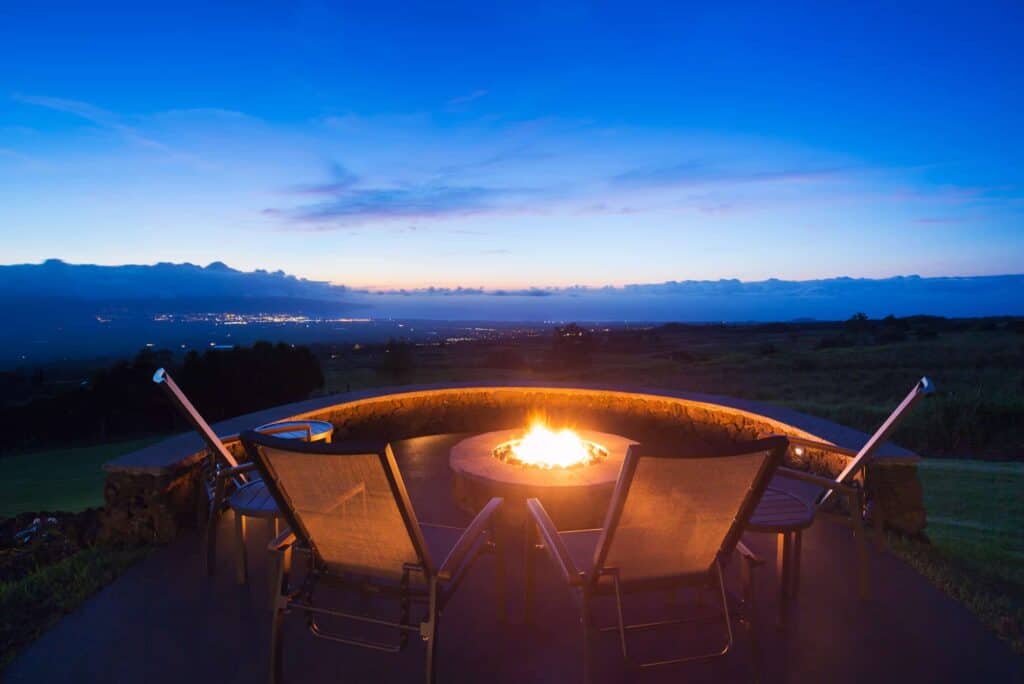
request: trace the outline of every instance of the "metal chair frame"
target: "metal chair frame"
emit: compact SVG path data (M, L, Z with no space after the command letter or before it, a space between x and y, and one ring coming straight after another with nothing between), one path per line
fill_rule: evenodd
M533 554L544 550L566 583L580 610L584 645L584 681L590 682L591 631L617 632L624 661L639 668L650 668L712 659L726 655L733 646L732 614L736 614L750 635L755 647L755 661L759 661L758 646L751 619L754 600L752 572L764 562L740 541L740 536L771 476L784 456L788 443L785 437L774 436L737 447L735 454L770 451L723 540L707 572L620 582L619 569L605 564L640 458L658 457L644 454L646 447L634 444L629 449L613 493L605 523L600 532L591 569L587 571L578 570L564 542L563 535L597 530L559 531L537 498L527 499L528 516L527 525L535 530L536 542L528 535L526 545L526 613L528 621L532 620ZM710 652L635 663L629 654L627 632L662 628L703 619L698 617L629 624L625 621L622 596L625 591L646 591L687 587L713 589L721 602L721 613L714 616L724 619L726 637L722 648ZM722 569L735 550L742 559L741 573L742 595L738 610L731 612ZM616 623L609 626L592 626L592 600L601 596L611 596L615 601Z
M858 579L858 592L862 600L870 599L870 580L868 570L868 553L864 520L865 502L865 491L854 479L888 438L905 415L922 399L934 392L934 384L926 377L922 377L859 450L848 449L829 443L789 436L790 446L843 455L850 459L841 472L833 478L784 467L777 468L777 476L818 485L822 491L814 506L815 516L822 515L851 529L857 549ZM779 577L780 623L785 622L785 605L787 600L796 596L799 588L802 531L776 532L768 528L750 531L777 535L777 565ZM877 501L873 510L873 524L881 544L885 528L885 510ZM847 515L829 513L827 504L832 500L833 494L845 499Z
M256 486L260 481L254 462L240 463L213 430L166 370L161 368L154 373L153 382L160 386L192 427L197 431L207 447L207 459L200 482L202 490L197 497L197 524L205 530L205 560L207 573L212 575L216 567L216 555L217 533L221 515L230 505L230 498L246 486ZM247 564L245 543L246 529L246 518L257 517L268 519L276 535L279 531L279 519L276 514L256 516L235 510L235 555L236 577L239 584L245 584L247 577ZM261 427L260 432L271 434L305 431L305 441L312 441L312 429L309 423L293 422L287 425Z
M492 498L465 529L418 522L391 448L387 443L358 443L324 444L295 442L247 430L241 437L245 449L261 473L289 528L269 544L274 594L270 657L270 683L282 682L282 624L284 615L294 609L304 614L309 631L316 637L351 646L393 653L404 650L410 634L418 634L426 644L425 680L429 684L435 681L439 619L442 612L469 570L483 553L491 553L497 556L496 582L499 620L505 618L503 557L496 539L497 514L503 499ZM270 464L260 455L259 446L294 452L329 455L376 455L379 459L418 561L403 564L401 577L396 586L393 580L361 574L357 576L330 571L317 550L316 541L302 523ZM398 601L398 620L386 616L337 610L320 606L314 602L314 590L320 582L354 591L362 597L385 597ZM396 630L396 642L385 643L322 630L316 618L322 615L358 623L378 625ZM422 531L422 527L445 527L462 530L462 534L439 567L429 554ZM307 570L298 588L291 588L290 579L293 552L302 553L307 560ZM412 606L422 604L422 619L412 619ZM418 575L422 583L412 582Z

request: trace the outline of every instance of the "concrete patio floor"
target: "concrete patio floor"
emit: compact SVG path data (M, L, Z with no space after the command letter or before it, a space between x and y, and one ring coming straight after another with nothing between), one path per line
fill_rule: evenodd
M867 602L858 601L849 530L820 521L805 535L801 591L785 630L777 629L773 537L747 534L749 545L769 562L758 572L756 630L764 656L761 681L853 683L995 681L1007 682L1024 680L1024 661L986 630L965 608L949 599L895 557L872 549L870 561L873 595ZM211 578L204 572L199 535L191 534L149 556L26 649L2 675L5 682L188 682L192 684L266 681L269 606L265 545L267 530L254 522L249 546L250 578L248 586L235 585L231 549L231 515L225 516L218 572ZM536 624L523 625L520 547L509 548L508 621L500 624L494 616L493 556L483 557L447 608L440 630L439 682L575 682L581 679L581 641L574 603L545 562L540 563ZM307 682L421 682L424 646L415 640L399 655L374 653L312 638L298 614L286 618L285 680ZM468 517L452 504L447 451L460 436L423 437L393 445L420 520L464 526ZM624 666L613 633L597 637L594 670L600 682L743 682L752 680L752 646L745 631L737 627L735 648L728 656L710 662L639 671ZM707 630L697 635L665 631L650 645L664 654L694 646ZM686 608L664 594L654 598L666 612ZM604 606L601 623L611 623L611 606Z

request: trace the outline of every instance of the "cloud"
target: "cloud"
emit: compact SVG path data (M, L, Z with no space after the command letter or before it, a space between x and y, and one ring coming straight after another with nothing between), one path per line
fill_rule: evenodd
M699 160L689 160L672 165L636 168L616 175L611 178L612 185L631 187L674 186L695 186L715 184L746 184L780 182L799 182L814 181L835 177L853 169L844 166L755 170L731 170Z
M347 191L359 181L359 177L339 163L334 163L331 167L332 181L321 184L303 184L290 186L286 192L304 195L336 195Z
M475 184L452 179L435 173L423 180L411 181L394 180L371 183L338 162L329 167L332 180L322 183L293 185L285 189L285 193L310 197L309 203L287 208L272 207L262 210L264 215L283 219L291 223L320 231L361 226L374 223L400 220L407 224L411 221L494 212L519 212L527 209L526 200L543 200L547 194L544 190Z
M477 89L470 93L452 98L447 102L448 106L457 106L464 105L484 97L488 94L488 90L484 89Z
M552 296L562 291L556 289L533 287L518 289L489 289L477 287L458 287L452 288L431 286L423 288L404 288L377 290L366 293L373 295L426 296L457 297L467 296L482 297L545 297Z
M182 152L143 134L137 128L124 123L119 116L112 112L83 101L46 96L15 94L11 96L15 101L72 115L90 122L102 128L115 132L131 143L160 152L179 161L199 162L195 156Z
M525 145L517 148L501 151L482 158L477 161L444 165L438 169L439 174L454 175L476 172L494 167L499 167L519 162L538 162L548 160L554 156L550 153L531 149Z
M352 227L374 222L395 219L409 220L459 216L499 210L515 197L524 195L523 191L498 188L440 183L432 181L384 187L358 187L355 181L308 187L306 194L332 195L330 199L289 209L268 209L263 212L271 216L282 216L294 222L306 224L320 224L320 230L334 227Z

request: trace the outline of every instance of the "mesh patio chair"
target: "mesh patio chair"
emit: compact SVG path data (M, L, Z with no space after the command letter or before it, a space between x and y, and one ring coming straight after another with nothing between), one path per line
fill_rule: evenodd
M278 509L256 471L255 464L238 462L165 369L161 368L154 373L153 381L163 389L173 404L202 438L208 449L209 458L202 480L203 496L198 497L200 505L207 504L202 512L206 519L205 531L206 565L209 575L214 573L216 561L217 529L221 513L228 507L235 513L236 579L241 584L247 581L247 562L245 540L247 518L261 518L269 521L277 529ZM308 441L313 437L309 422L292 421L275 426L274 424L259 428L261 432L294 434L298 431L305 433L301 436Z
M465 529L418 522L389 444L306 444L249 431L240 435L247 452L256 464L289 527L269 545L273 560L272 573L275 589L271 641L270 682L282 681L282 622L285 612L297 610L303 613L311 634L340 644L396 653L406 646L410 634L417 634L426 644L426 682L434 682L439 615L480 554L495 551L494 523L503 499L493 497ZM374 597L397 607L398 617L363 610L348 610L334 602L328 607L314 601L314 589L322 585L339 588L344 596ZM371 625L393 636L390 641L372 640L351 632L357 625ZM289 577L293 553L305 556L306 571L295 589ZM503 566L499 555L496 574L499 619L504 617ZM339 622L332 632L321 627L320 618Z
M777 535L777 565L779 578L780 622L785 618L786 601L796 595L799 584L802 531L811 525L819 513L834 508L829 504L836 493L845 499L846 513L829 517L852 528L857 549L859 594L866 599L869 595L869 583L864 518L865 505L863 489L854 479L886 440L902 419L918 401L934 391L934 385L923 376L858 452L831 444L793 437L789 438L791 446L797 449L808 449L843 455L851 459L836 477L831 478L780 466L747 526L748 531ZM879 533L884 532L885 512L877 501L872 510L874 524Z
M766 485L786 452L787 440L783 437L772 437L741 445L729 454L703 457L678 457L671 446L633 445L628 449L602 529L558 531L538 498L527 500L530 522L538 537L538 544L527 544L527 610L530 615L534 553L544 549L579 605L583 629L585 682L590 680L590 644L593 632L591 602L601 596L614 597L617 619L614 625L596 628L600 632L617 631L623 659L642 668L710 659L727 654L733 643L732 621L722 569L736 550L742 558L742 621L750 629L749 609L753 601L752 574L761 561L740 542L740 536ZM713 592L720 604L725 633L723 646L713 651L634 663L629 654L627 635L632 631L657 629L701 619L692 615L654 622L626 624L623 596L631 593L690 587Z

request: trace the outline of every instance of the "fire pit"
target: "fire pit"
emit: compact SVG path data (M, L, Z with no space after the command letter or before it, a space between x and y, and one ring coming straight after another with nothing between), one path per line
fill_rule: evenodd
M558 526L566 529L601 526L627 447L635 441L618 435L587 430L553 429L536 423L527 429L493 431L467 438L455 444L450 451L449 464L454 474L455 501L468 512L476 511L493 496L505 497L505 522L517 523L525 519L525 499L532 497L540 498Z
M545 469L581 467L592 465L605 460L608 456L607 450L598 443L580 438L572 429L564 428L557 432L549 428L542 422L535 422L524 436L498 445L492 451L493 456L506 463Z

